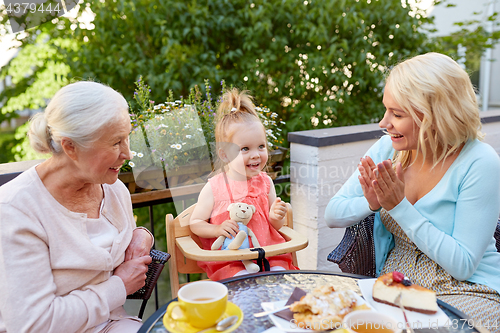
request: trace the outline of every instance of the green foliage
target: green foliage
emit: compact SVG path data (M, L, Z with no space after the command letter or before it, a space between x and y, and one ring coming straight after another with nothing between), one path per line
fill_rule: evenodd
M11 151L13 147L16 143L14 130L10 131L0 131L0 162L5 161L5 162L15 160Z
M384 112L381 102L384 72L401 60L420 53L445 49L427 37L424 27L429 23L432 29L432 19L425 18L421 11L411 9L406 0L318 0L304 1L256 0L252 2L241 0L204 0L198 1L158 0L100 0L78 4L80 16L95 16L92 22L66 17L57 18L19 36L23 48L17 57L1 70L0 79L8 75L15 77L16 86L0 94L2 117L9 117L15 109L43 107L58 88L74 80L89 79L105 83L119 91L133 104L134 81L142 75L151 87L151 100L164 101L172 90L173 96L185 96L206 78L214 83L225 79L228 85L249 89L256 98L256 102L266 106L287 122L284 132L376 122ZM479 40L478 47L490 44L484 40ZM490 36L482 30L474 36Z
M1 108L0 117L0 122L16 116L14 112L18 110L44 108L48 100L62 87L68 83L68 79L71 69L65 62L63 55L62 49L69 50L74 48L76 44L75 42L56 37L52 37L47 33L40 33L22 39L23 45L16 57L13 58L8 65L3 67L0 73L0 79L4 79L7 74L11 77L13 85L7 88L0 93L0 101L4 102Z
M166 102L157 104L150 99L151 89L141 76L135 83L136 87L134 98L137 108L131 107L131 118L132 130L130 136L130 147L133 158L122 167L121 171L142 171L152 166L159 170L172 171L187 166L194 161L203 161L210 166L216 155L213 149L215 141L215 123L216 111L223 96L217 97L215 103L212 97L212 88L208 79L205 80L206 97L204 99L198 85L191 89L188 98L175 100L171 90ZM275 146L283 143L282 131L280 127L286 124L278 119L278 114L270 111L267 107L257 106L256 111L265 127L268 144L271 149ZM225 92L226 88L224 80L221 80L221 94Z
M483 23L483 12L473 12L472 19L461 22L453 23L461 29L447 36L443 36L435 38L436 45L435 50L449 55L455 59L459 59L461 55L458 53L458 49L463 46L466 50L465 60L464 64L471 77L472 83L478 86L479 80L479 71L482 54L486 48L491 48L497 43L500 38L500 30L498 29L500 22L497 11L485 19L487 20ZM486 30L484 23L492 25L492 33ZM456 5L442 1L449 7L455 7Z

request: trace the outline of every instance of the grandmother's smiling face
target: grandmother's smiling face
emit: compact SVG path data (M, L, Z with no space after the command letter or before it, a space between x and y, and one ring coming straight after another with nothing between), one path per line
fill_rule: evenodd
M77 163L84 182L98 184L113 184L118 178L120 168L126 160L131 159L131 153L129 147L129 134L131 130L130 119L127 112L122 112L118 118L113 123L106 125L99 131L97 140L91 144L91 148L86 149L78 148L77 159Z

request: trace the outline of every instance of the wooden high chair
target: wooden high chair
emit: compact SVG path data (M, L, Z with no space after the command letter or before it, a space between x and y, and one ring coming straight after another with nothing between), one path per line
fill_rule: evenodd
M186 274L203 273L203 270L197 265L196 261L231 261L253 259L258 259L259 253L249 249L231 250L216 250L214 251L202 249L201 243L197 235L192 233L189 226L190 218L196 203L185 210L175 218L171 214L167 214L166 219L167 248L172 257L169 262L170 278L172 298L176 297L180 287L178 273ZM298 267L297 260L295 252L308 246L308 241L307 237L293 230L293 217L291 205L287 203L288 210L284 226L278 231L286 239L285 243L266 246L262 247L265 251L267 257L288 253L292 253L292 257L294 266Z

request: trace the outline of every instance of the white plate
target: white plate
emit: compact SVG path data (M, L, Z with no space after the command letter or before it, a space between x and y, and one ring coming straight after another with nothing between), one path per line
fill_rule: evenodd
M369 305L377 311L390 315L404 326L404 317L401 309L382 303L374 301L372 295L373 286L376 280L375 278L371 279L359 279L358 284L365 299ZM408 320L414 329L421 328L434 328L451 324L448 317L438 306L438 310L436 314L429 315L411 311L406 311Z
M290 322L271 313L269 316L271 320L277 328L284 332L290 332L305 333L314 332L313 330L300 328L292 322ZM280 300L282 301L270 302L262 302L261 305L264 311L268 311L284 307L287 301L288 300ZM354 293L357 299L358 305L366 304L365 300L358 295ZM369 304L366 305L370 306Z

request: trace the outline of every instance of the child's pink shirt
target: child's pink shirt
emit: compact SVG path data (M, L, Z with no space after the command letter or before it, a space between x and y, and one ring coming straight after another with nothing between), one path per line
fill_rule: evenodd
M242 202L256 206L256 210L248 224L248 228L252 230L256 236L261 246L283 243L286 241L269 222L269 205L268 194L270 189L271 183L268 176L264 171L259 174L246 181L237 181L227 178L229 186L234 202ZM211 216L210 223L218 225L229 219L229 213L227 208L231 202L231 197L226 185L224 174L220 173L209 180L214 197L214 205ZM232 277L240 271L245 270L244 265L239 261L219 262L198 262L198 265L206 272L211 280L217 280ZM294 270L299 269L292 265L292 258L291 253L268 258L270 266L280 266L288 270ZM215 239L200 238L203 248L209 250Z

